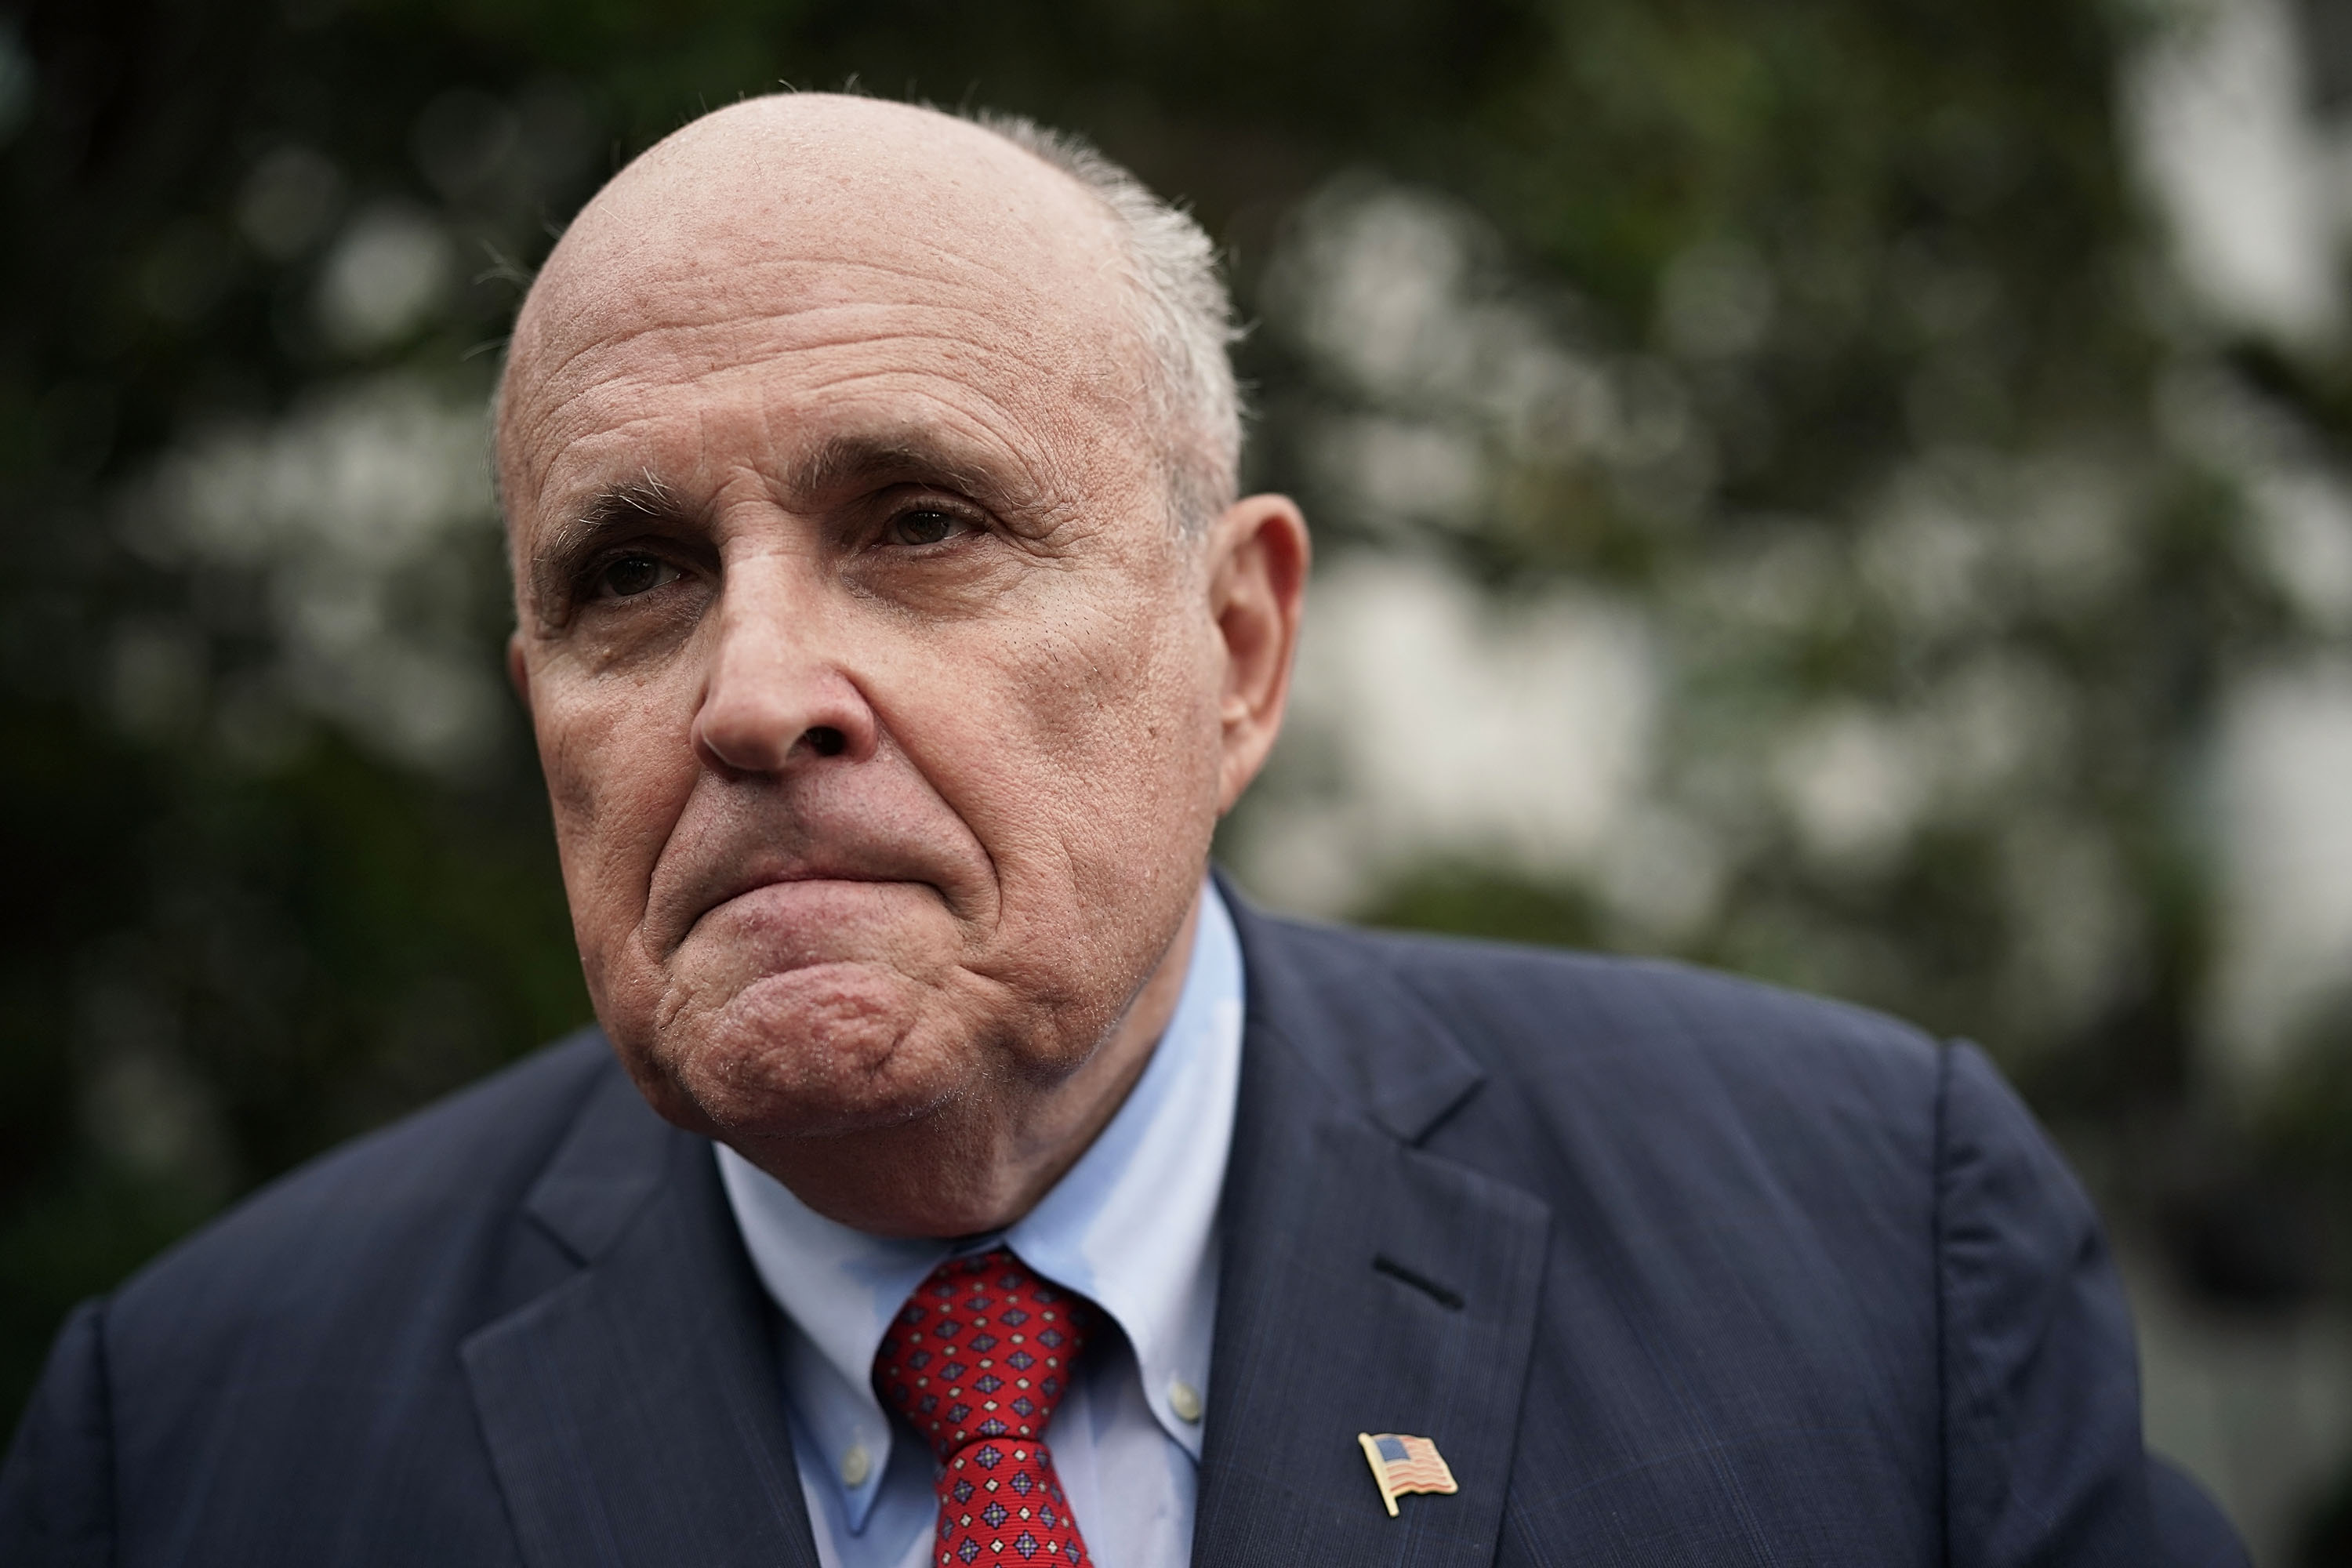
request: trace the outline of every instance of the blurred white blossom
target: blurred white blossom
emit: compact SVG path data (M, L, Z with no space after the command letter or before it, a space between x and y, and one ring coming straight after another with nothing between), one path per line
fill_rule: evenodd
M1790 729L1774 759L1773 776L1804 847L1819 860L1836 869L1861 873L1885 868L1903 848L1929 801L1932 781L1927 752L1910 723L1853 702L1839 702Z
M2314 466L2284 467L2256 476L2250 486L2254 524L2253 537L2263 566L2284 597L2297 609L2314 629L2335 637L2352 632L2352 493L2341 476Z
M1591 595L1566 593L1493 604L1456 575L1422 558L1357 557L1319 576L1313 588L1286 743L1302 765L1269 783L1244 851L1251 874L1294 903L1341 911L1378 889L1381 879L1442 855L1554 874L1593 868L1609 847L1647 773L1657 685L1643 623L1625 607ZM1634 892L1660 920L1687 919L1686 904L1706 901L1710 867L1659 864L1654 873L1675 886Z
M2230 1047L2225 1062L2241 1086L2251 1086L2279 1063L2313 1005L2339 993L2352 973L2352 660L2323 655L2297 667L2269 671L2243 681L2228 701L2219 751L2219 805L2223 850L2223 945L2210 1005L2215 1034Z
M226 693L222 718L245 738L286 733L261 710L276 700L336 723L360 742L410 764L436 771L463 770L492 739L501 700L478 625L484 543L495 531L480 405L445 398L416 378L395 373L331 395L275 424L214 430L189 439L168 455L129 513L131 542L152 558L184 567L232 572L257 584L271 652L266 665ZM171 703L189 700L204 677L194 669L166 675L169 658L200 657L182 628L166 643L152 626L127 625L118 638L118 705L127 722L146 723Z
M2202 302L2230 321L2260 331L2294 349L2333 339L2344 324L2337 246L2343 219L2326 147L2309 110L2299 40L2287 0L2170 0L2154 7L2154 40L2127 68L2126 78L2126 147L2133 152L2168 223L2179 270Z
M448 234L432 216L400 204L382 204L362 212L338 237L326 258L318 284L316 309L320 329L330 342L347 353L360 353L394 342L421 325L442 303L455 281L455 250Z

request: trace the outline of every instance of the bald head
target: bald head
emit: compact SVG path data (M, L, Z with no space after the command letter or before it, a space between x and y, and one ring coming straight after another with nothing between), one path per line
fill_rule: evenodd
M501 388L498 456L504 494L534 495L545 478L535 414L579 391L595 344L643 333L767 332L787 353L793 334L771 331L796 315L815 339L860 333L874 283L896 277L919 286L932 310L1007 326L1023 353L1004 368L1084 405L1124 409L1142 459L1154 466L1175 522L1192 531L1234 499L1240 423L1227 350L1232 312L1207 239L1192 221L1080 142L1017 120L968 121L921 108L851 96L796 93L747 100L691 123L626 166L579 215L541 271L519 318Z

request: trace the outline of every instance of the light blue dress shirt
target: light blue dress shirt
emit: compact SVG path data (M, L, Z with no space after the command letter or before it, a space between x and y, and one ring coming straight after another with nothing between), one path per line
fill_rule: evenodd
M1190 963L1173 1016L1136 1087L1097 1140L1031 1212L1002 1234L955 1243L876 1237L824 1219L730 1148L718 1146L720 1176L757 1273L783 1312L781 1365L795 1454L823 1568L923 1568L932 1561L936 1459L919 1437L888 1417L870 1385L871 1365L887 1327L915 1287L946 1257L1006 1244L1036 1272L1096 1301L1123 1331L1091 1343L1045 1436L1091 1557L1107 1568L1183 1568L1190 1556L1217 1283L1216 1221L1238 1091L1244 995L1241 952L1229 914L1212 883L1204 887Z

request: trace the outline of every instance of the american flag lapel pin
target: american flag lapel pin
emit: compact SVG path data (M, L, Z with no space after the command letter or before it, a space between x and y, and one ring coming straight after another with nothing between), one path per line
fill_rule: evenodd
M1388 1433L1358 1433L1358 1441L1370 1468L1389 1516L1398 1516L1397 1497L1409 1493L1454 1494L1458 1489L1446 1463L1433 1442L1424 1437Z

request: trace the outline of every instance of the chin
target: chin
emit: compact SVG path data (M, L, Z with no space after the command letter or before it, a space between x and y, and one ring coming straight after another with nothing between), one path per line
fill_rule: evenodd
M759 978L711 1012L693 1010L671 1021L653 1046L651 1068L674 1092L656 1101L666 1109L679 1095L695 1109L706 1132L757 1138L821 1136L898 1124L918 1118L951 1097L978 1067L974 1047L941 1048L941 1029L924 1027L939 999L923 994L928 989L878 965L835 962Z

